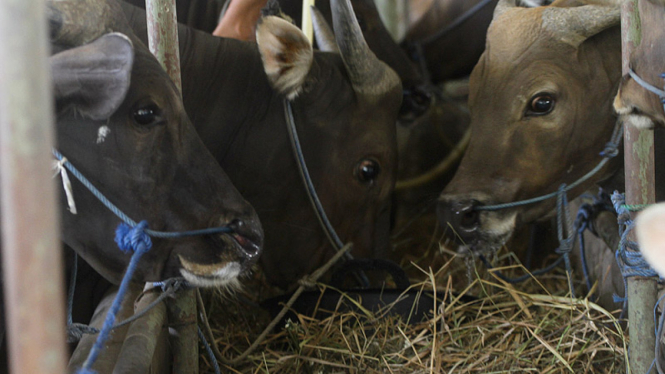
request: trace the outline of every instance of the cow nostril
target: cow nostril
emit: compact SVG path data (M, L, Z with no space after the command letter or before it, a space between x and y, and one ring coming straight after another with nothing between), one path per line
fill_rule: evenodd
M246 226L245 222L243 220L235 219L227 225L236 233L242 233L244 230Z
M461 228L468 230L472 230L478 227L479 221L479 216L478 212L471 207L470 209L458 212L457 214L460 216L459 220Z

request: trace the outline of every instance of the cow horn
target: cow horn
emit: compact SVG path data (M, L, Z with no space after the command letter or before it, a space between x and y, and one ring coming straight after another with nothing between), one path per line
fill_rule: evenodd
M49 1L47 13L50 26L51 41L54 43L69 46L76 46L86 44L98 38L103 35L112 31L110 27L112 15L117 13L120 9L112 9L116 12L111 11L112 6L107 1L101 0L60 0L56 1Z
M339 48L336 43L334 34L328 23L320 12L315 6L311 6L311 12L314 35L320 51L340 53Z
M377 95L386 93L400 82L395 72L377 58L367 45L349 0L332 0L331 4L335 36L348 74L355 91L365 93Z
M568 8L561 8L549 7L543 11L543 28L548 30L559 36L562 41L575 47L576 48L588 38L610 27L619 25L620 21L620 7L592 5L583 6Z
M516 7L516 3L515 0L499 0L499 1L496 6L493 15L493 19L497 18L508 9Z

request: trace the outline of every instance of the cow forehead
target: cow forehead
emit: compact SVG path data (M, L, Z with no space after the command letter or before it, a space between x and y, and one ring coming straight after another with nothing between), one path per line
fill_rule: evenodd
M487 39L487 50L492 60L515 61L525 54L530 47L538 40L542 37L542 9L538 8L513 8L499 15L491 24L488 30Z

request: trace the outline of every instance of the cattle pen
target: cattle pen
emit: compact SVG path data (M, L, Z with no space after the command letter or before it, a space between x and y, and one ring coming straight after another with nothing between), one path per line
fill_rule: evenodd
M532 269L570 261L555 252L555 227L534 240L544 254L532 260L535 229L519 231L510 242L492 253L463 256L445 236L446 230L431 210L393 220L388 258L401 267L376 289L358 291L348 286L347 272L362 280L365 274L337 266L331 281L323 281L326 273L352 251L353 243L339 241L337 254L293 284L289 293L271 284L259 268L243 279L243 288L231 295L223 289L207 289L165 282L128 285L123 304L113 312L113 293L99 304L94 327L85 331L73 354L67 351L67 329L73 327L65 311L65 296L58 213L65 175L63 160L59 165L63 181L53 179L54 113L48 64L47 0L8 0L0 2L0 27L7 36L0 41L0 181L2 229L2 262L4 310L0 342L6 346L9 373L26 373L304 373L660 373L656 360L665 360L663 351L658 351L657 300L659 278L641 273L625 277L628 312L625 317L620 307L610 311L595 301L598 284L579 294L589 283L560 266L551 266L551 271L542 274ZM623 125L626 199L618 207L641 207L656 203L653 130L637 129L627 121ZM176 0L146 0L149 47L182 96ZM643 30L639 22L638 0L621 0L622 75L629 75L631 51L639 44ZM381 0L394 36L406 33L407 1ZM114 328L113 318L129 318L129 323L104 343L95 343L105 326ZM436 91L464 117L468 121L467 90L461 99ZM469 130L451 147L457 160L471 135ZM311 29L309 0L303 0L303 30ZM396 192L394 201L411 196L412 185ZM88 364L97 344L102 347L97 364ZM294 121L293 108L284 100L284 113ZM577 240L585 234L583 230L569 234ZM363 302L376 296L381 302ZM391 289L400 289L396 296L390 296ZM520 0L500 0L520 5ZM401 284L402 270L408 280ZM636 208L627 220L637 217Z

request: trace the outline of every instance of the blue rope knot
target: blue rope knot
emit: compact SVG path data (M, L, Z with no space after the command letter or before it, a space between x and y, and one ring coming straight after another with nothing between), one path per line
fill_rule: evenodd
M133 227L132 227L125 223L122 223L117 227L116 232L115 240L120 250L126 253L139 251L144 253L150 250L152 246L152 243L149 235L145 231L148 225L147 221L143 220Z
M619 145L615 142L607 142L605 145L604 149L599 154L603 157L609 158L616 157L619 153Z

